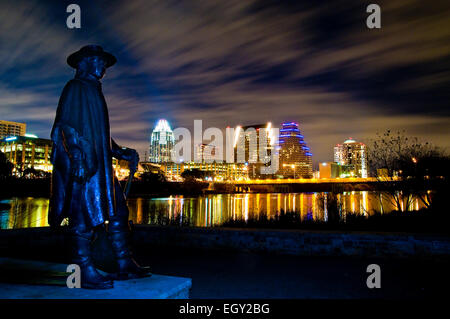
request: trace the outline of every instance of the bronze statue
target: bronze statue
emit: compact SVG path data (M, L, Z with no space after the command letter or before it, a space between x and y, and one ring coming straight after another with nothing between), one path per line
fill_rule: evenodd
M139 161L138 153L133 149L119 146L110 136L109 116L100 81L103 77L107 68L116 63L116 58L111 54L103 51L102 47L95 45L88 45L67 57L67 63L77 71L75 77L67 83L61 94L51 135L53 145L51 160L53 165L52 190L48 220L51 227L59 227L65 217L69 219L69 230L72 240L72 249L73 263L80 265L82 288L107 289L113 287L113 279L122 280L150 276L149 269L138 265L133 258L129 248L129 226L128 217L129 213L123 191L114 174L112 166L112 157L129 161L130 169L134 171ZM107 277L101 275L92 262L90 247L96 229L104 226L107 220L107 230L117 262L117 273Z

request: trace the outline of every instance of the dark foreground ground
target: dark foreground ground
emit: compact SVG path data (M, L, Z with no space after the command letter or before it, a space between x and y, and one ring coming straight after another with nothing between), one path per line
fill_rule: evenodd
M436 261L380 259L358 259L346 257L319 257L279 256L238 252L221 252L157 250L142 252L142 249L139 253L140 260L151 265L154 272L160 274L188 277L192 278L191 298L331 298L335 299L350 298L407 298L446 297L446 288L450 282L449 261ZM367 276L366 269L368 265L376 263L381 267L381 289L368 289L366 283Z
M175 248L151 248L147 246L136 248L136 257L141 263L151 266L153 272L157 274L192 278L191 298L225 299L230 298L330 298L334 299L361 298L404 299L445 298L449 295L446 290L450 283L450 260L432 260L384 258L326 257L312 257L279 255L232 251L198 250ZM68 262L60 254L49 251L35 250L34 252L7 254L11 257L43 260L58 262ZM367 289L366 280L369 275L366 271L368 264L378 264L381 268L381 289Z

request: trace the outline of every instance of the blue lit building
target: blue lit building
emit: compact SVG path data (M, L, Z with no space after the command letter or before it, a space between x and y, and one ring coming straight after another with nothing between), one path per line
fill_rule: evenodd
M283 176L285 178L312 178L312 154L304 139L299 128L299 123L290 121L292 122L285 122L281 124L279 139L279 170L278 174Z

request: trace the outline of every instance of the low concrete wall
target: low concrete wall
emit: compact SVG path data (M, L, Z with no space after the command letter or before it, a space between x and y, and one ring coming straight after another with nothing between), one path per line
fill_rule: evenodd
M164 247L176 247L198 249L240 250L256 252L310 256L343 256L412 257L450 256L450 237L419 234L387 233L315 231L293 230L237 229L233 228L193 228L163 227L143 225L136 225L133 238L134 244L141 246ZM49 248L51 247L58 250L67 245L62 232L55 232L48 228L28 228L30 229L0 230L0 252L14 248L26 250Z
M450 256L450 238L438 236L410 234L342 232L291 230L236 229L232 228L189 228L141 226L137 226L134 237L134 241L139 244L164 245L168 243L174 246L190 248L219 249L245 250L249 251L296 255L319 256L335 256L339 255L354 256Z

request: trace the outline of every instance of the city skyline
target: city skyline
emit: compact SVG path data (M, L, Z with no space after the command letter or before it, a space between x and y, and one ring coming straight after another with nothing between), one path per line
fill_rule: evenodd
M244 159L247 166L251 161L259 163L259 145L258 136L260 128L264 129L267 135L267 143L268 151L266 160L270 163L272 159L270 153L274 151L279 154L279 169L278 174L284 175L290 170L292 165L305 165L307 171L306 175L312 176L312 154L301 133L297 122L288 121L281 124L281 129L273 128L271 121L264 124L250 125L246 127L237 126L234 130L233 143L234 163L242 162ZM219 154L224 155L225 144L221 146L203 139L201 144L192 144L194 141L193 137L195 133L191 134L191 143L193 147L193 153L190 159L175 156L175 146L180 140L174 136L170 123L165 119L160 119L156 122L149 139L149 155L141 158L140 162L147 162L163 164L166 163L201 163L206 162L226 163L228 159L215 156ZM52 141L49 139L44 139L32 134L26 132L26 123L2 121L10 126L14 126L14 132L18 131L19 126L22 132L15 134L8 134L0 139L1 144L6 145L11 142L15 143L18 140L27 139L31 141L36 140L44 141L51 150ZM248 134L254 132L256 139L252 145L249 145ZM271 129L275 129L279 131L278 144L273 138L274 133ZM239 140L239 135L242 139L242 143L241 150L237 152L236 144ZM334 148L334 162L341 162L341 160L336 160L336 147L341 144L337 144ZM303 176L302 170L295 168L299 176ZM343 143L356 142L350 138ZM297 143L300 148L303 155L296 149ZM284 150L288 143L290 148ZM9 149L9 158L12 154ZM49 158L50 151L46 152ZM243 153L239 156L239 152ZM48 171L47 167L44 171Z
M66 62L67 56L87 43L98 43L118 57L118 63L107 71L103 86L109 109L112 136L122 145L136 148L144 158L153 122L162 116L175 127L192 128L194 119L202 119L208 127L221 127L293 120L298 121L306 134L315 165L333 157L332 145L351 136L363 141L386 129L405 130L408 135L417 136L448 149L450 145L450 120L448 83L450 78L446 61L450 51L446 43L449 27L444 14L450 11L443 1L430 8L411 0L403 0L394 4L388 1L379 1L383 11L383 21L381 30L370 30L365 27L365 6L345 1L330 4L295 2L278 3L249 1L232 1L225 4L201 1L196 4L179 4L157 1L148 4L143 1L78 2L82 10L82 29L72 31L65 26L66 4L41 1L4 1L0 4L3 27L0 31L0 41L9 45L0 47L0 119L27 123L27 131L48 139L62 87L74 74ZM428 17L420 15L425 9ZM417 10L407 10L410 5Z
M174 137L174 133L169 122L163 118L159 118L156 122L149 136L149 141L147 149L144 156L140 158L140 162L167 163L185 162L182 155L179 159L173 161L169 159L177 157L174 151L175 145L180 141ZM343 145L355 143L358 145L362 145L366 148L365 144L357 141L350 136L342 143L337 143L332 146L333 150L332 159L327 159L324 161L311 161L313 158L310 148L303 144L303 149L307 150L307 154L310 158L312 165L311 169L317 172L321 165L321 163L332 162L342 165L348 165L339 157L337 149ZM203 149L212 148L212 155L222 149L222 155L226 145L226 140L224 145L220 146L208 143L212 141L203 139L201 144L198 145L194 143L194 133L192 133L190 143L194 146L191 150L191 159L186 162L198 162L194 154L201 154L198 158L201 163L203 160L203 150L199 152L198 147L202 146ZM26 123L6 121L1 120L3 122L14 125L14 129L17 130L16 126L21 125L23 133L18 134L8 134L0 138L0 141L7 141L18 138L25 137L51 141L50 139L40 137L34 134L25 132ZM274 127L268 129L279 129L279 139L278 144L274 144L280 153L280 165L283 165L282 161L282 149L283 143L286 137L283 132L285 125L295 124L298 130L298 122L288 121L280 124L281 129ZM233 139L236 141L236 135L244 131L248 133L247 129L252 130L259 127L267 126L271 127L273 123L269 122L264 124L250 125L245 127L237 126L234 131L235 135ZM253 148L251 153L247 144L243 149L247 162L249 155L255 157L254 152L259 153L258 148ZM234 161L238 163L238 156L236 153L236 145L234 145ZM222 159L216 159L210 158L210 160L218 162L227 162L225 157ZM367 167L361 175L367 178ZM363 159L363 166L367 165L367 159ZM303 135L300 135L301 139L300 143L306 143L303 140ZM207 156L211 158L210 150ZM203 128L202 136L206 128Z

